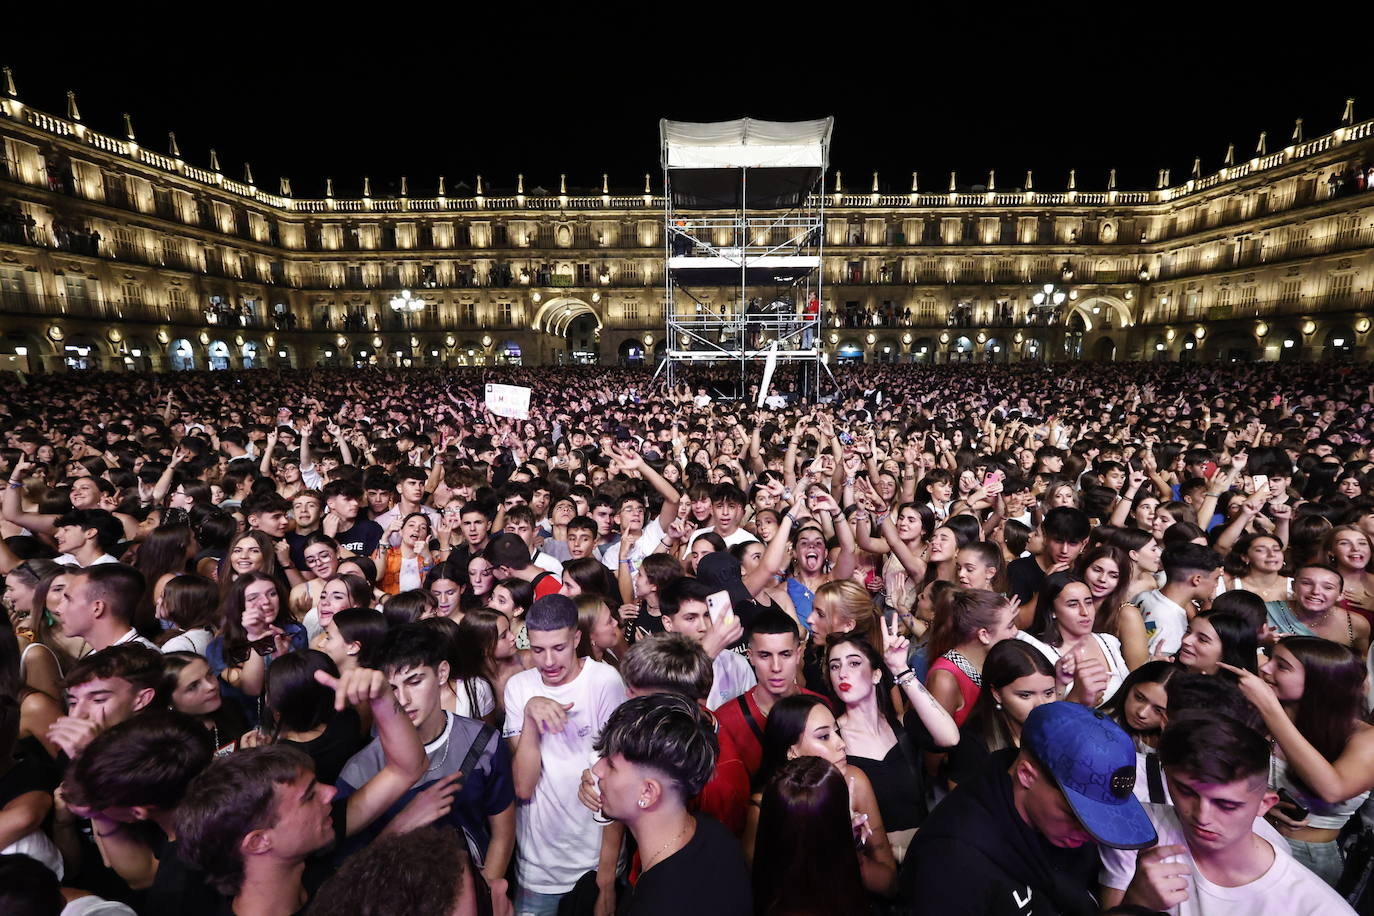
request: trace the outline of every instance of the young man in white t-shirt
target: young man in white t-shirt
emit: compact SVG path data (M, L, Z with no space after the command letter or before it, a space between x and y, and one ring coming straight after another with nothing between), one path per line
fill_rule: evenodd
M1190 542L1170 544L1163 553L1161 562L1167 577L1163 588L1142 594L1138 600L1147 630L1149 652L1153 655L1170 656L1178 652L1183 636L1194 613L1194 601L1206 606L1215 592L1223 561L1220 555L1210 548Z
M630 474L636 474L653 487L663 500L657 517L646 522L647 502L638 491L629 491L616 502L614 519L621 537L619 541L607 545L601 556L602 563L614 573L622 563L629 563L631 578L636 574L644 556L656 551L665 538L669 528L677 517L680 495L675 487L648 465L640 454L632 449L612 446L608 452L616 468ZM622 546L627 540L631 547L622 555Z
M751 540L755 540L754 536L741 527L747 501L746 496L735 484L723 483L715 486L712 491L712 526L695 532L689 540L689 548L700 536L708 531L712 531L722 538L728 547Z
M707 701L707 708L715 709L753 688L758 683L753 668L743 655L727 649L743 635L743 628L733 613L718 625L712 621L706 600L712 590L696 578L682 577L667 585L660 593L660 613L665 632L684 634L700 644L712 659L714 679Z
M1174 805L1143 805L1158 833L1160 845L1143 852L1102 848L1101 903L1105 909L1125 904L1166 911L1175 916L1211 916L1215 914L1245 914L1249 916L1337 916L1354 912L1332 888L1293 858L1276 831L1257 828L1256 823L1279 799L1268 785L1269 745L1262 735L1228 716L1193 711L1171 721L1160 740L1158 751Z
M580 635L575 602L563 595L551 595L535 600L524 617L535 667L512 676L504 689L506 716L503 734L511 742L513 775L517 799L516 912L520 916L556 916L559 901L587 871L597 870L598 912L613 913L616 872L624 829L618 825L600 826L577 798L582 774L594 752L594 744L610 713L626 699L626 689L617 672L606 664L576 655Z

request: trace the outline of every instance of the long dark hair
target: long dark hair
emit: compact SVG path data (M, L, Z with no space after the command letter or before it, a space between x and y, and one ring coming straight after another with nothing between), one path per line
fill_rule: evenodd
M1022 677L1039 674L1055 678L1055 669L1043 653L1027 642L1017 639L1007 639L997 643L989 650L982 667L982 685L980 693L963 727L964 732L975 734L983 740L989 752L1012 746L1015 742L1006 714L993 694L994 689L1001 690Z
M496 662L494 652L499 636L499 622L503 619L510 623L503 613L484 607L468 611L458 623L458 631L462 642L473 645L481 654L483 662L482 670L485 677L494 685L497 680Z
M826 639L824 658L824 680L826 692L830 697L833 709L843 707L842 699L835 692L829 676L829 661L832 652L841 645L852 645L865 657L873 670L881 672L880 682L873 687L879 712L896 734L900 732L901 727L892 702L893 678L880 654L868 640L851 632L832 633Z
M820 706L830 709L828 701L818 695L802 693L783 698L774 705L767 718L763 734L761 762L754 781L756 790L765 787L786 761L789 749L799 741L805 731L806 721L813 708Z
M488 675L486 659L477 641L464 638L462 629L458 623L447 617L430 617L416 622L413 626L425 629L442 646L444 659L449 663L449 679L465 691L468 701L468 707L474 719L480 717L481 706L477 684L484 680L490 689L492 698L496 696L495 683Z
M239 576L233 580L220 604L220 633L223 639L223 657L232 666L241 665L247 660L251 647L242 623L242 618L245 607L245 591L251 585L258 582L271 582L278 593L278 612L273 624L284 629L294 623L289 610L287 597L279 581L274 577L264 572L252 571Z
M0 625L0 696L12 697L19 704L29 693L34 692L27 684L21 672L21 651L17 635L12 627L7 624ZM0 760L0 765L6 764L8 760Z
M599 561L591 557L584 557L570 560L563 565L563 572L577 583L583 594L592 594L603 598L609 603L619 598L608 594L608 584L605 566Z
M1057 647L1063 644L1063 637L1058 628L1055 616L1054 602L1066 587L1072 584L1081 584L1090 589L1081 577L1071 572L1064 571L1051 574L1046 579L1036 604L1033 622L1028 632L1048 645Z
M1329 761L1335 761L1340 756L1364 711L1363 696L1366 664L1345 646L1319 637L1293 636L1280 641L1279 647L1288 650L1303 668L1304 678L1303 696L1297 705L1294 723L1298 731Z
M753 870L755 916L795 916L801 914L844 916L870 913L870 902L862 881L859 859L852 833L849 792L843 777L834 766L818 757L799 757L784 763L762 793ZM797 865L804 862L807 868L798 869Z
M1135 740L1143 736L1127 722L1125 715L1125 706L1126 700L1138 685L1147 683L1166 686L1173 676L1184 670L1181 666L1167 660L1152 660L1133 670L1124 680L1116 692L1100 706L1101 711L1112 718L1123 730ZM1157 735L1150 735L1151 739Z
M1247 620L1239 615L1220 610L1210 610L1198 613L1194 619L1205 619L1213 627L1222 646L1221 663L1244 669L1253 673L1258 673L1258 637L1255 627Z
M158 629L153 594L156 583L165 574L186 572L191 552L190 548L194 543L192 531L188 524L162 524L147 535L138 549L135 566L144 576L147 587L134 611L133 624L144 635L155 634Z
M283 731L308 732L330 721L335 716L333 691L317 683L314 676L317 671L324 671L335 677L339 677L339 671L331 658L320 650L306 649L278 657L267 670L264 697L265 705L272 715L274 738Z
M213 629L217 622L218 585L214 581L199 575L188 574L177 576L168 581L161 594L166 618L176 627L168 632L172 635L198 628Z
M1092 564L1103 559L1110 560L1117 568L1119 577L1117 586L1100 599L1095 598L1095 614L1094 631L1116 635L1119 628L1119 616L1122 605L1127 602L1132 576L1133 567L1128 553L1118 547L1104 543L1082 554L1073 568L1086 583L1086 572Z

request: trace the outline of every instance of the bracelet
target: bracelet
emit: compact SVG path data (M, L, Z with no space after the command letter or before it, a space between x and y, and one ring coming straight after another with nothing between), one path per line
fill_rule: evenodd
M889 518L890 513L886 512L882 512L875 515L875 521L879 524L881 524Z
M8 485L9 489L22 489L24 483L11 480Z
M844 485L847 487L854 485L856 478L853 476L847 476L844 481Z
M795 527L799 525L799 521L793 513L789 511L790 512L785 513L785 517L790 520L793 526Z
M896 685L900 687L904 687L909 683L916 679L916 674L913 669L908 668L895 678Z

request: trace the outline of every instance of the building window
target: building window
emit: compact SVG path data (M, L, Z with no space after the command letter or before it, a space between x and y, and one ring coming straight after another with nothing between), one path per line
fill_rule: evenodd
M493 224L491 228L492 247L503 248L509 246L508 233L507 227L503 224Z
M143 290L142 285L135 281L130 281L121 284L121 295L123 304L129 306L141 306L144 302Z
M498 304L499 324L503 326L510 326L513 322L512 315L513 307L511 302L502 302Z
M634 300L627 300L623 302L622 309L624 321L632 322L640 320L640 305L638 301Z
M169 311L174 313L187 311L188 302L185 290L180 287L174 286L168 288L168 303Z
M460 303L460 320L464 325L476 325L476 312L475 303L469 301Z
M591 285L593 281L592 274L592 266L588 263L578 263L576 266L576 285L581 286L587 286Z
M1332 276L1329 281L1328 296L1332 302L1343 302L1351 297L1353 282L1353 274L1348 273Z
M1297 303L1300 297L1301 279L1286 279L1281 282L1279 294L1279 304L1292 304Z

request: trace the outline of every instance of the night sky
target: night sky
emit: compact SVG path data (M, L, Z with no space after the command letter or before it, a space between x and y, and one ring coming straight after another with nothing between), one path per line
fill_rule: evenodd
M1038 190L1062 189L1073 167L1081 190L1105 187L1108 168L1118 168L1118 188L1153 188L1158 168L1171 167L1175 183L1186 178L1196 154L1207 173L1219 167L1228 142L1235 142L1239 161L1251 156L1260 130L1268 130L1270 152L1285 146L1299 116L1309 138L1336 127L1346 96L1356 97L1356 119L1374 116L1374 94L1364 16L1343 13L1244 26L1192 24L1191 18L1224 18L1193 4L1174 14L1154 5L1129 13L1038 5L1032 13L1005 16L991 7L959 16L920 10L909 15L848 3L817 13L796 6L787 24L718 4L641 5L621 11L587 5L572 19L521 6L517 17L396 13L386 21L341 5L301 19L235 5L208 21L183 4L108 22L51 14L6 20L0 64L12 66L22 101L63 115L67 89L74 89L86 125L122 136L122 112L130 112L140 143L165 152L167 131L175 129L184 158L203 167L215 146L226 174L239 179L247 159L260 186L275 192L279 175L290 176L296 197L321 196L328 175L340 197L360 193L363 174L371 175L374 196L394 192L405 173L413 196L431 194L441 173L451 191L480 172L489 187L512 188L522 170L530 193L537 185L556 190L560 171L574 188L600 188L601 172L609 172L612 188L640 192L646 170L659 188L657 119L712 120L748 115L777 119L836 116L831 162L844 171L846 189L867 190L877 168L885 190L905 192L916 169L924 190L944 190L955 168L962 186L981 184L995 167L999 188L1019 187L1030 167Z

